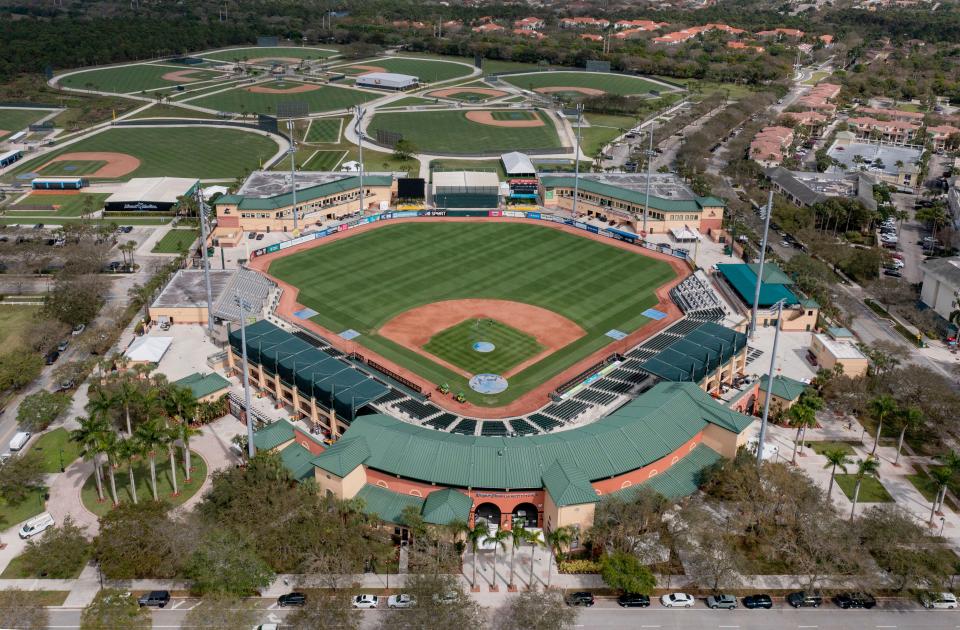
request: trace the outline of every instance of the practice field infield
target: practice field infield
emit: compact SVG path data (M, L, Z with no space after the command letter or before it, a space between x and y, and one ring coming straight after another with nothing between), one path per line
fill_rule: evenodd
M422 152L457 154L481 153L537 149L561 149L562 145L554 125L543 112L516 110L512 114L522 119L497 119L493 116L507 113L485 110L472 110L468 112L460 111L429 111L380 113L374 116L367 130L368 136L375 137L378 129L399 132ZM477 122L469 118L482 119L486 122Z
M297 60L304 59L309 60L326 58L338 54L336 50L304 47L246 47L218 51L197 55L203 58L224 61L244 61L255 62L275 60L282 61L290 59Z
M25 129L31 124L51 113L51 110L46 110L15 108L0 108L0 141L17 132Z
M274 114L279 103L295 101L307 103L309 112L314 113L343 109L378 98L382 95L350 88L327 85L310 84L286 80L288 81L277 81L237 88L206 96L201 96L195 99L182 99L180 102L225 112Z
M638 77L608 73L582 72L556 72L554 71L502 76L501 80L520 88L544 93L559 92L578 92L585 95L605 93L624 96L648 94L652 90L662 93L676 89L670 86Z
M187 85L201 81L230 78L227 74L215 71L192 69L187 66L169 66L143 63L135 65L91 70L70 75L59 80L60 85L68 88L85 89L116 93L129 93L170 87L178 85Z
M472 73L472 67L461 64L436 60L403 58L378 58L360 63L337 67L336 71L343 72L350 75L359 75L374 71L382 71L417 76L421 84L432 83L468 76Z
M295 301L319 313L309 320L335 334L351 329L361 333L354 341L434 384L449 383L455 391L463 391L470 403L491 408L507 404L614 341L605 334L614 329L630 334L651 321L641 313L661 302L655 291L678 275L672 265L651 256L545 226L522 223L455 221L388 224L269 261L268 273L300 290ZM507 376L510 386L501 394L485 395L472 391L468 385L470 375L488 370ZM479 318L498 322L481 331L485 339L473 339L470 325ZM471 347L475 341L491 342L502 354L487 356Z
M68 154L105 152L130 155L139 160L139 166L117 178L128 179L132 177L197 177L205 179L222 178L233 178L257 168L276 153L278 146L271 138L255 133L233 129L196 127L133 128L113 128L24 163L12 172L15 177L29 179L27 175L49 163L64 164L55 161L58 156Z

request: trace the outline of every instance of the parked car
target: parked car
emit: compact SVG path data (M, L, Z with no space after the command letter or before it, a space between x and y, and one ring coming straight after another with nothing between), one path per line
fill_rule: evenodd
M802 591L798 592L793 592L786 596L786 600L788 604L795 608L806 607L812 607L817 608L822 605L823 600L821 595L818 593L809 593Z
M660 599L662 605L669 608L678 607L691 608L695 602L694 596L684 593L671 593L662 596Z
M353 596L351 604L353 608L364 609L370 609L377 608L379 603L379 597L374 595L362 594L362 595Z
M10 451L15 452L20 451L28 442L32 434L29 432L25 432L21 431L16 433L9 443L9 447Z
M737 609L737 599L734 595L726 594L721 594L719 595L712 595L707 598L706 602L708 607L712 609Z
M575 592L566 596L565 600L568 606L577 606L592 607L595 602L593 594L588 592Z
M26 521L18 532L21 539L27 539L39 534L55 524L53 517L49 513L44 512Z
M766 594L756 594L744 597L741 601L744 607L748 609L757 609L761 608L766 609L772 609L773 605L772 598Z
M147 606L164 608L171 599L169 591L163 590L161 591L151 591L138 598L138 603L141 608Z
M836 595L833 599L834 603L839 607L843 609L857 608L870 609L876 605L876 599L870 594L858 592L852 593L843 593Z
M958 607L958 600L954 594L947 592L939 593L926 593L922 594L921 599L923 606L929 609L953 609Z
M416 605L416 600L414 596L407 594L399 594L390 596L387 601L388 608L408 608Z
M622 607L649 607L650 603L650 599L648 595L639 594L625 593L618 598L618 604Z
M305 606L306 597L304 593L298 592L292 592L280 596L278 599L278 607L295 606Z

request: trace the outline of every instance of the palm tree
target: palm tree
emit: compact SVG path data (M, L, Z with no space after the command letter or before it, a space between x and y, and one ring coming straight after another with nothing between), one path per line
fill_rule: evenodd
M898 440L897 453L895 460L894 465L898 467L901 453L907 431L919 428L923 423L924 418L921 410L914 406L901 409L898 415L898 420L901 430Z
M478 589L476 578L477 574L477 559L479 544L480 540L486 538L489 534L489 530L486 522L482 521L477 521L473 527L468 533L468 539L472 552L473 557L472 578L472 587L474 591Z
M134 473L134 461L141 453L141 448L134 437L118 441L118 450L119 456L127 461L128 467L128 473L132 502L138 504Z
M515 574L514 570L515 554L516 548L529 539L530 532L525 527L523 522L514 523L510 531L511 537L510 577L508 585L508 589L516 590L516 586L514 578Z
M191 437L195 437L201 435L201 431L193 428L186 422L182 422L174 426L177 435L177 439L182 443L185 469L185 483L189 483L191 479L192 468L189 442Z
M816 417L814 409L806 404L804 401L799 401L789 409L788 414L790 417L790 425L797 428L797 433L792 458L792 462L795 466L798 448L801 443L801 435L807 427L816 426Z
M569 527L565 526L557 528L546 535L546 542L551 554L550 560L556 559L557 563L564 548L569 546L573 539L573 532ZM550 588L552 581L552 562L548 562L548 577L547 588Z
M931 478L937 483L938 487L932 506L928 524L932 526L935 515L941 502L945 500L945 494L949 483L953 476L954 472L952 469L946 466L931 468L929 472Z
M829 501L834 486L836 471L839 467L845 474L847 471L847 465L854 463L847 454L847 450L843 448L832 448L824 451L827 462L823 468L832 467L828 489L827 500Z
M871 415L876 419L878 423L875 441L871 452L871 456L875 455L878 445L885 417L897 410L897 402L890 395L882 395L871 401L869 405Z
M877 478L880 465L879 460L871 455L866 458L857 461L856 483L853 496L850 520L853 520L857 504L862 483L865 478L870 477Z
M154 502L159 500L156 475L156 452L158 446L165 445L166 439L166 429L160 419L156 418L152 418L139 425L136 431L135 438L148 457L150 470L151 486Z
M531 544L531 552L528 590L534 590L534 572L535 552L537 548L542 545L541 540L542 531L533 531L527 530L527 539Z
M506 541L512 537L511 531L501 528L487 539L494 543L493 579L492 582L491 590L497 590L497 565L498 551L501 549L506 550Z
M101 436L102 432L110 430L107 423L103 418L95 417L77 417L80 427L70 432L70 440L81 445L84 459L93 461L98 498L99 502L104 502L104 493L102 475L99 461Z
M121 443L116 434L111 429L100 434L100 439L98 443L98 449L106 455L107 459L107 467L109 476L112 500L114 506L120 504L116 487L115 472L117 459L121 456Z

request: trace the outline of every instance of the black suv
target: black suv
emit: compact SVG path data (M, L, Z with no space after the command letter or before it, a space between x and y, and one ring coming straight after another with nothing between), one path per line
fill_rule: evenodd
M756 594L743 597L741 601L744 607L748 609L757 609L762 608L767 609L771 609L773 606L772 598L766 594Z
M281 595L278 599L278 604L280 607L293 606L305 606L306 597L305 594L298 592L292 592L287 594Z
M147 606L153 606L163 608L169 603L171 597L169 591L164 590L162 591L152 591L143 595L138 599L138 603L141 608Z
M567 595L566 600L567 605L572 606L580 606L591 607L595 603L593 594L588 592L575 592Z
M806 607L812 607L817 608L822 604L823 600L822 596L818 593L808 593L801 591L799 592L790 593L786 598L788 604L795 608Z
M833 598L835 604L842 609L858 608L871 609L876 605L876 600L872 595L855 591L854 593L841 593Z
M618 604L622 607L650 607L650 600L649 596L641 594L625 593L618 598Z

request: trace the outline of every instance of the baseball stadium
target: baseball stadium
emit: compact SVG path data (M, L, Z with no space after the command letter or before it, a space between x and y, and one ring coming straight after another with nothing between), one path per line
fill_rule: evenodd
M599 497L649 487L671 498L695 492L702 471L722 457L732 457L744 443L756 392L728 404L718 400L720 389L746 371L746 335L720 324L729 313L684 259L645 245L640 237L612 228L604 230L542 212L450 211L394 212L363 218L345 228L304 236L253 252L250 267L269 277L277 286L271 317L229 333L228 366L238 374L246 354L251 386L291 411L291 420L266 425L255 434L256 448L276 451L296 479L316 481L321 490L343 498L360 497L369 512L392 524L412 505L428 523L444 524L457 519L508 528L521 521L528 527L589 526Z

